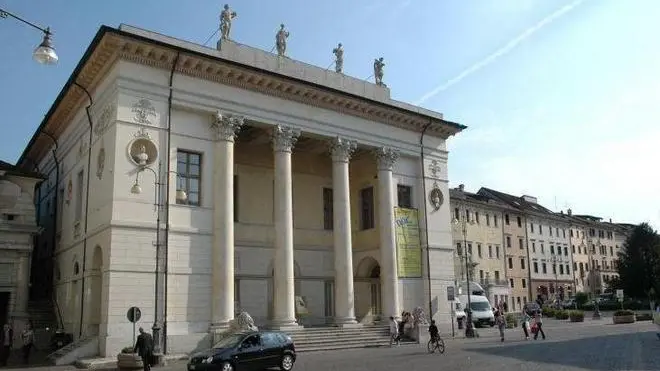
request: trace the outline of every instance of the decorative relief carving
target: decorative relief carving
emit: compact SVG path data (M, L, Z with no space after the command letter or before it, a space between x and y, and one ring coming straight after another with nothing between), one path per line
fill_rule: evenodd
M291 152L297 140L300 135L300 131L296 129L289 127L285 127L278 125L273 128L272 136L272 140L273 148L275 152Z
M433 187L429 193L429 201L432 207L433 211L438 211L442 205L444 201L444 197L441 190L440 189L438 183L436 182L438 181L434 182Z
M399 156L399 152L391 148L386 147L382 147L374 151L374 155L376 156L377 162L378 170L385 170L392 171L393 169L394 163L398 160Z
M69 205L72 199L73 188L72 181L71 177L70 176L67 183L66 196L65 201L67 205Z
M433 178L437 178L439 177L442 170L442 168L437 160L432 160L428 168Z
M86 141L84 139L86 138L82 138L80 141L77 155L77 159L79 160L83 158L87 151L88 146Z
M99 180L101 180L103 175L104 168L105 162L105 155L106 155L104 146L102 145L97 155L97 166L96 175Z
M116 108L113 104L109 104L102 110L97 121L96 127L94 129L94 133L99 136L103 135L113 120L116 116Z
M134 135L135 139L130 142L127 149L129 159L136 165L141 166L147 166L155 163L158 156L158 149L156 145L152 140L149 134L143 126Z
M236 115L222 114L219 110L215 115L213 120L211 124L211 128L214 133L216 137L216 140L229 141L233 142L236 136L244 123L244 117Z
M152 119L157 117L156 110L152 103L147 99L142 98L132 106L132 110L131 110L134 114L134 121L141 124L153 125Z
M348 162L353 154L357 148L357 142L352 140L344 139L340 137L336 137L330 144L330 153L332 157L333 162Z

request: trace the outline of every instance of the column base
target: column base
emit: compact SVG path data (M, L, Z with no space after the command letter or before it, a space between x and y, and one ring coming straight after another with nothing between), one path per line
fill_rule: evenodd
M359 327L363 327L363 323L358 323L355 318L349 317L336 317L334 320L334 325L338 327L349 328Z
M269 329L281 331L291 331L300 330L304 328L294 320L271 320L271 321L268 326Z
M154 353L153 355L155 363L155 365L162 366L167 366L167 361L165 355L161 353Z

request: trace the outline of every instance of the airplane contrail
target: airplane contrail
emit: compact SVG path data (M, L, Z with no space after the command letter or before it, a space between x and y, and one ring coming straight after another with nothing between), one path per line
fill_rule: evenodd
M493 62L498 58L504 55L512 50L524 41L546 26L582 4L586 0L576 0L568 4L547 16L534 25L528 28L519 35L512 39L505 45L483 59L463 71L459 74L433 89L421 97L415 104L419 105L467 77Z

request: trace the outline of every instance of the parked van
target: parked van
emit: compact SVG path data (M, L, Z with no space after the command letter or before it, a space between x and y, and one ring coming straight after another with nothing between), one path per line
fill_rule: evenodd
M469 295L470 303L470 307L472 314L472 321L476 327L480 327L483 325L488 325L492 327L495 325L495 319L491 304L485 296L475 295ZM467 295L460 295L459 298L460 302L465 304L466 310L467 308L468 299Z

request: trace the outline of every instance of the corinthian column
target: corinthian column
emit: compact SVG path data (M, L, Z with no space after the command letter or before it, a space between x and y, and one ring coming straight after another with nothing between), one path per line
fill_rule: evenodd
M390 316L399 317L399 306L398 283L397 260L396 243L394 225L394 197L393 178L392 173L394 164L398 158L398 152L389 148L381 148L374 152L377 160L379 189L378 196L379 229L381 260L381 284L383 295L383 314L386 318Z
M349 159L357 147L356 142L347 140L337 137L332 143L330 148L333 165L332 169L333 179L333 228L334 250L335 284L335 323L342 326L356 324L354 309L354 294L352 250L350 204L349 171Z
M295 291L294 268L293 233L292 182L291 153L293 147L299 136L299 131L286 127L278 126L273 129L272 140L274 152L274 205L275 243L274 266L274 316L272 325L277 328L284 328L297 325L295 314Z
M211 331L216 333L226 329L234 316L234 180L234 142L236 135L243 124L243 117L223 115L218 112L211 126L216 141L214 151L213 192L213 235L212 258L212 310Z

